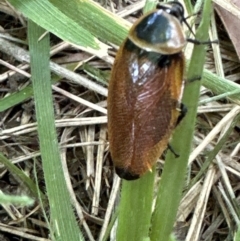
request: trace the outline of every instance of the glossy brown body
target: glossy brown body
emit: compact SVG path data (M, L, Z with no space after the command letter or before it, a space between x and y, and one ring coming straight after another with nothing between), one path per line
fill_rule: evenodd
M117 54L111 75L109 84L108 105L108 128L110 148L110 152L118 175L122 178L129 180L133 180L138 178L152 168L152 166L161 155L166 148L179 116L179 110L183 85L184 57L182 51L169 55L149 51L137 46L128 37L121 46Z
M122 169L125 172L134 177L140 176L149 170L166 148L173 129L174 129L179 115L179 99L181 94L183 77L184 62L184 58L182 53L172 55L163 60L159 59L159 63L152 62L145 55L141 56L136 49L127 49L125 45L127 39L118 52L113 68L109 85L108 108L108 129L110 145L110 151L115 167ZM134 82L133 71L140 71Z

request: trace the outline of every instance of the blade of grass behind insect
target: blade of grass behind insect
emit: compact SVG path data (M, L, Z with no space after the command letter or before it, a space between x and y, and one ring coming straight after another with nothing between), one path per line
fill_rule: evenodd
M151 213L153 194L153 187L154 181L155 171L148 173L141 178L135 181L123 181L122 186L121 197L119 209L118 225L117 232L117 241L129 240L136 241L140 241L148 237L150 224Z
M187 11L187 13L192 13L193 12L193 8L192 4L190 0L185 0L184 3L185 3L185 7Z
M49 62L49 54L50 50L49 41L49 34L45 35L40 41L40 37L44 34L45 30L40 27L30 20L28 22L28 32L30 52L32 79L35 103L37 121L38 123L38 135L39 137L42 162L46 187L50 208L51 224L54 226L49 229L53 230L52 235L53 237L53 232L56 238L52 237L53 240L55 239L63 241L76 241L83 240L83 238L78 227L71 205L69 194L64 179L63 169L62 169L58 143L54 121L54 113L52 95Z
M61 19L61 11L55 11L56 9L51 13L51 9L46 5L46 1L30 1L10 0L10 2L24 14L31 19L32 19L41 26L45 28L54 30L53 33L62 38L73 43L81 44L76 42L82 37L83 33L77 29L79 28L69 28L68 20L64 20L59 26L55 25L55 21L49 21L48 15L45 15L50 12L50 18L52 14L57 19ZM115 36L111 37L108 35L102 35L101 38L105 41L109 41L119 45L123 41L127 34L127 31L130 25L126 26L126 24L118 19L119 18L111 13L111 17L106 18L105 15L110 13L108 11L101 11L99 6L89 1L84 1L84 7L80 8L83 11L88 9L92 11L92 15L82 16L79 12L78 15L79 19L86 18L88 24L85 25L86 29L90 31L94 34L92 29L97 28L107 33L110 32ZM207 70L204 70L203 77L203 85L208 88L212 91L217 94L224 94L226 91L231 92L236 90L240 90L240 86L236 83L224 78L221 78L215 74ZM240 103L240 94L236 94L228 98L235 102ZM0 50L8 54L11 52L4 47L4 41L0 41ZM70 38L66 39L69 35L65 28L67 27L74 32L72 41ZM107 24L110 21L114 22L114 34L111 28L111 24ZM42 19L47 19L47 24L52 24L45 27L45 25ZM40 11L42 8L45 9L47 8L50 11ZM89 42L87 46L91 46L91 42ZM80 20L79 20L79 24L83 25ZM90 16L95 16L95 18L90 18ZM189 64L187 60L187 68ZM30 6L28 3L29 1L31 4ZM91 37L90 40L88 39L87 41L91 41ZM56 30L59 33L55 33ZM88 16L90 19L89 21Z
M27 17L48 31L54 34L64 40L87 48L89 52L95 52L98 56L102 55L106 55L107 47L106 45L102 43L87 30L83 26L78 24L66 15L60 11L52 4L47 0L36 1L28 0L8 0L12 5ZM70 3L73 1L69 1ZM66 6L66 0L65 3Z
M155 7L158 3L160 1L156 0L146 0L146 1L143 11L144 14L148 12L149 11L150 11L155 8Z
M85 0L73 0L68 2L68 3L64 0L50 0L50 2L70 18L72 19L81 26L86 29L94 35L101 39L106 39L111 42L115 44L120 44L127 33L127 29L130 25L128 22L102 7L97 3L93 1Z
M180 125L176 130L173 136L173 140L171 144L175 151L180 154L180 158L175 158L173 154L168 151L160 184L156 205L152 220L151 241L164 241L168 240L172 231L181 197L185 178L188 160L194 128L199 94L201 82L199 81L195 81L187 84L184 91L183 102L188 107L188 113ZM188 80L192 79L197 76L201 76L205 59L205 46L201 45L199 46L194 46L194 49L189 68L187 76ZM208 39L208 31L212 9L211 2L210 0L206 0L204 4L203 14L201 23L197 31L196 39L204 41Z

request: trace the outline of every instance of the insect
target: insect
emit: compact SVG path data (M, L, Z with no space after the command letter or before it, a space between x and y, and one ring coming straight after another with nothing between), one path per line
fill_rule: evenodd
M151 169L153 165L167 147L169 140L182 112L181 98L183 89L184 57L182 50L187 42L181 23L185 22L183 6L177 2L170 2L170 3L159 5L158 8L144 15L132 26L127 37L120 47L114 63L109 84L108 105L108 129L109 135L110 151L117 174L122 178L128 180L133 180L138 178Z

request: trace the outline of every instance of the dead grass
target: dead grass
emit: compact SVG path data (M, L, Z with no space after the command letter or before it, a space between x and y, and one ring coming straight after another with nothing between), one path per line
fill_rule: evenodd
M80 85L74 75L69 82L67 74L69 70L64 70L65 66L71 63L78 67L77 73L86 78L91 78L81 67L84 62L105 73L110 71L113 54L112 49L108 63L81 51L52 37L52 60L58 63L63 69L61 73L62 79L53 89L56 123L64 170L69 190L73 199L77 217L87 240L91 233L95 238L102 237L105 232L112 213L118 200L120 181L115 177L112 163L109 157L108 149L106 119L106 98ZM193 241L198 240L218 241L231 239L239 222L239 209L240 145L239 140L240 124L237 125L225 144L214 160L201 172L207 156L227 129L233 117L240 113L240 107L225 99L198 106L198 115L192 153L189 160L189 169L185 190L178 213L175 230L179 240ZM38 184L41 190L45 191L37 134L33 100L29 99L1 113L0 151L34 180L33 168L34 158L36 162ZM0 240L48 240L48 229L40 207L36 205L30 208L21 208L11 205L2 205L0 209ZM238 57L218 18L217 20L216 37L213 33L213 39L218 38L220 42L219 46L209 49L205 67L233 81L239 82L240 70ZM16 92L29 85L29 66L15 59L20 59L0 52L0 73L0 92L1 98ZM24 18L8 5L5 1L0 1L0 16L1 32L20 40L25 40L26 34L26 26ZM27 194L28 190L17 181L12 174L8 172L4 166L0 166L0 183L2 192L10 194ZM138 16L131 14L143 6L141 1L120 9L121 16L127 17L131 20ZM202 88L200 100L208 99L213 95L209 89ZM26 46L21 43L14 43L25 50ZM200 173L199 177L192 184L191 181ZM108 87L105 83L103 91Z

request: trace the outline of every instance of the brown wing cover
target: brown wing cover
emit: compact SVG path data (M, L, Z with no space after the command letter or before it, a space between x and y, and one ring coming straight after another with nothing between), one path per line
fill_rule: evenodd
M146 58L140 56L136 53L126 49L123 44L118 52L113 68L109 85L108 106L108 125L110 148L111 155L115 166L134 176L140 176L149 170L166 148L173 129L174 129L179 113L177 109L179 105L178 101L181 93L183 79L184 59L182 52L171 56L170 64L162 67Z

